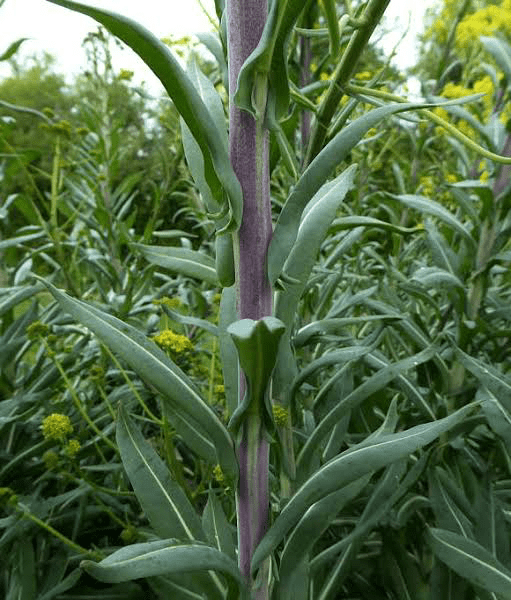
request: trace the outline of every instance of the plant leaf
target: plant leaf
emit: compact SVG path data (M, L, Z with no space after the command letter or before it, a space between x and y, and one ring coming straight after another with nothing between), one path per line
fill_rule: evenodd
M122 358L144 379L158 390L170 405L171 410L178 411L180 418L185 419L190 427L198 429L197 435L206 435L214 446L220 466L225 473L237 477L238 467L231 436L213 411L204 401L189 378L153 343L137 329L104 312L85 303L71 298L47 282L42 281L63 309L96 334L105 344Z
M218 571L233 579L238 585L240 593L240 598L246 598L246 588L242 577L236 564L231 558L215 549L205 545L195 544L176 544L176 540L169 539L130 545L113 553L99 563L88 560L82 561L81 566L84 570L100 581L108 583L116 583L146 577L162 575L168 575L200 571Z
M167 269L172 272L195 278L208 283L216 287L219 284L214 260L202 252L192 250L185 248L146 245L137 243L132 245L140 251L147 260L152 263Z
M429 531L430 535L430 542L434 552L447 566L463 577L489 591L497 593L505 600L511 600L511 572L503 565L487 550L479 544L458 534L440 529L431 528Z
M404 371L414 367L430 359L435 353L434 347L424 351L397 363L393 363L381 369L361 384L328 412L309 437L299 454L297 461L297 468L307 474L310 462L319 445L325 438L328 433L347 411L356 407L367 398L385 386Z
M400 432L379 437L372 443L364 442L351 448L324 465L302 485L286 505L259 544L253 556L252 571L256 570L262 562L275 548L311 505L327 495L370 472L375 471L410 454L433 441L441 434L464 421L474 407L472 403L445 418Z
M303 516L289 537L284 548L280 561L278 591L280 600L292 600L295 581L298 574L295 567L303 561L308 564L307 558L314 545L337 514L366 487L372 475L368 474L337 491L333 492L311 506Z
M499 67L503 70L506 75L507 81L511 81L511 46L505 41L496 37L479 36L479 38L485 49L492 55Z
M8 48L1 54L0 55L0 61L5 61L11 58L17 51L23 42L29 39L30 38L21 38L10 44Z
M488 390L494 394L505 407L509 414L511 412L511 380L492 366L485 364L478 360L468 355L456 346L453 346L456 354L462 365L474 375Z
M462 235L463 238L468 242L471 249L475 251L476 247L476 243L473 237L460 221L445 208L440 204L430 198L419 195L409 195L411 194L395 195L391 194L392 197L409 207L427 214L430 214L438 218L453 229Z
M208 501L204 510L202 519L203 527L209 542L211 545L230 557L231 559L236 560L236 550L233 538L233 526L230 525L225 515L221 502L218 498L216 492L212 489L209 490Z
M159 537L207 541L202 529L200 519L180 486L173 480L169 471L163 462L130 419L120 403L117 425L117 441L124 467L137 497L153 528Z
M282 268L295 241L300 224L301 215L307 203L318 191L337 166L341 164L370 128L375 126L386 117L404 111L414 110L426 106L419 104L407 103L403 104L381 107L373 110L344 127L321 151L314 159L303 173L287 200L278 218L268 252L268 274L270 282L274 284L280 275Z

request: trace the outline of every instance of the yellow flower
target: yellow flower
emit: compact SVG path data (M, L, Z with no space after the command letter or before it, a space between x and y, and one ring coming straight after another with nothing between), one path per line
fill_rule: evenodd
M278 404L273 404L272 409L273 416L276 426L285 426L287 423L289 414L287 409L282 406Z
M44 418L42 425L42 430L44 438L48 440L62 440L69 434L73 432L73 427L69 418L67 415L56 413L54 413Z
M366 81L371 79L372 75L369 71L362 71L356 74L355 73L355 78L362 81Z
M153 340L163 349L179 354L184 353L193 349L193 345L186 336L174 333L172 330L168 329L154 336L153 335Z
M429 196L433 194L434 190L434 181L432 177L430 176L422 176L424 177L420 177L419 181L421 189L422 194Z
M223 484L225 481L225 477L221 468L218 464L214 467L213 471L213 475L215 479L219 484Z
M446 174L445 178L448 183L456 183L458 180L458 178L456 174L455 174L450 173Z
M52 470L52 469L56 468L59 462L59 457L57 453L52 450L48 450L43 454L42 458L45 465L48 470Z
M79 451L81 447L80 443L75 439L71 439L68 443L65 450L66 453L70 458L74 458Z

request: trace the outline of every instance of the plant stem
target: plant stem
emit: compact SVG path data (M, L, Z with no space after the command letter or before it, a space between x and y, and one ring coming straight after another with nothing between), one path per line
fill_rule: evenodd
M261 36L267 16L267 4L265 0L227 0L229 62L230 122L229 148L231 163L242 187L244 203L242 225L233 240L236 268L237 302L238 317L257 320L272 314L272 294L266 271L266 255L272 232L269 184L269 139L263 121L266 104L266 78L257 80L254 92L259 116L257 120L234 105L233 99L241 66L257 45ZM237 451L240 468L240 475L237 499L239 555L239 567L249 586L251 581L250 565L253 552L267 529L269 513L268 475L269 469L269 449L263 426L258 415L249 414L242 426ZM259 574L260 580L253 587L253 598L264 600L268 598L267 578L263 569ZM245 391L245 381L241 378L239 402L243 398Z

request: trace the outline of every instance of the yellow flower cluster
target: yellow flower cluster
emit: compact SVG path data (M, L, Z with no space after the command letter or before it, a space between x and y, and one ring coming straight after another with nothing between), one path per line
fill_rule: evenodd
M65 449L66 454L71 458L74 458L79 451L81 447L80 443L75 439L71 439L68 443Z
M172 309L177 309L181 307L182 307L182 303L180 299L176 297L171 298L167 296L164 296L163 298L157 299L153 301L153 304L160 305L165 305Z
M171 329L167 329L158 334L153 336L153 340L164 350L170 351L179 354L193 350L193 346L189 339L186 336L174 333Z
M504 0L500 6L490 5L479 10L472 14L466 16L459 24L456 31L456 44L458 48L469 49L473 48L475 42L481 35L492 36L498 31L511 35L511 0Z
M43 437L48 440L61 440L73 432L73 427L68 416L58 413L53 413L43 419L42 426Z
M277 404L273 404L272 409L273 416L276 426L285 426L288 420L288 410L282 406Z
M430 196L433 195L435 187L433 177L429 176L422 176L419 180L422 195Z
M213 475L215 479L219 484L223 484L225 481L225 476L220 466L218 464L214 467L213 471Z
M439 44L445 44L448 38L449 32L451 25L456 18L459 10L459 0L445 0L444 6L439 16L435 20L425 34L425 39L435 38Z

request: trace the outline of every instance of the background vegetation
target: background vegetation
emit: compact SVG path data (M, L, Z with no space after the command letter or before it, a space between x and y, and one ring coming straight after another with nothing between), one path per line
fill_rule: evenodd
M356 186L348 194L319 249L319 258L300 296L291 336L297 364L289 385L297 485L319 466L360 441L442 418L477 400L480 410L428 447L346 487L305 522L278 549L281 582L273 597L368 599L511 599L510 517L511 513L511 170L465 145L434 117L443 118L490 152L511 156L511 0L499 2L446 0L430 13L415 73L426 101L471 97L471 103L434 108L430 119L417 112L377 121L346 158L345 164L358 163ZM88 70L69 84L55 71L48 55L21 62L11 55L12 75L0 82L0 499L0 596L10 599L203 598L200 579L154 577L110 584L98 582L78 567L82 558L101 559L125 545L157 539L125 473L115 432L118 406L136 422L152 450L167 465L179 495L201 515L206 542L235 557L235 489L214 459L190 444L159 393L87 330L61 311L37 276L133 326L154 342L191 378L218 417L227 424L234 409L230 384L221 371L220 341L229 318L215 277L183 271L175 254L151 255L146 245L201 251L213 259L215 225L207 215L206 201L190 174L179 116L171 102L154 100L131 84L131 73L113 66L109 48L115 42L101 28L86 39ZM337 63L325 14L313 5L303 13L290 43L291 109L271 141L272 203L277 216L304 161L311 119L324 99ZM363 57L336 109L327 139L375 105L406 96L406 79L373 47ZM180 41L185 57L194 59L226 102L225 56L219 34L198 41ZM276 515L287 500L277 493L283 458L272 444L272 511ZM301 566L306 565L308 586L299 594ZM289 417L275 412L277 427Z

